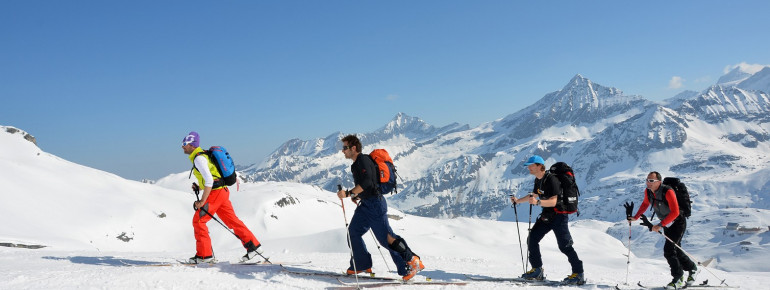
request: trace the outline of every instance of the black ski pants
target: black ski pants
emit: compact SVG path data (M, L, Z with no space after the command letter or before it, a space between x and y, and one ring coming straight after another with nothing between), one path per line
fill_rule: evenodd
M687 225L686 222L686 218L679 216L669 227L665 227L663 232L670 240L666 240L664 247L664 255L671 269L671 273L672 277L677 278L683 275L683 270L689 271L694 269L695 265L683 251L678 248L670 241L675 241L676 245L681 246L681 241L686 230Z
M553 231L557 240L560 251L566 255L571 266L573 273L583 273L583 264L573 247L573 241L568 226L568 220L569 218L567 214L557 214L546 222L539 217L528 236L528 247L530 254L529 259L532 267L537 268L542 267L543 264L540 250L539 243L548 232Z

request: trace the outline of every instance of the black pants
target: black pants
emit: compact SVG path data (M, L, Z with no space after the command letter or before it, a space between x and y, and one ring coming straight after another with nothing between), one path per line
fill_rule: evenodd
M667 239L664 246L664 255L671 269L671 273L672 277L677 278L683 276L683 270L689 271L694 269L695 265L683 251L678 248L670 241L675 241L676 245L681 246L681 241L686 230L686 218L682 217L678 217L669 227L664 227L664 233L670 240Z
M583 265L572 245L573 241L568 226L568 214L557 214L548 221L544 221L539 217L531 231L528 238L528 247L530 254L529 259L532 267L538 268L543 266L539 243L547 233L553 230L560 251L566 255L571 266L573 273L583 273Z

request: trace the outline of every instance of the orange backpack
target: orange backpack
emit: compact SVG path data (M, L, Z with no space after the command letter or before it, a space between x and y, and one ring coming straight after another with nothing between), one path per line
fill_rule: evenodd
M381 194L386 194L390 193L394 191L397 193L397 184L396 177L397 175L394 163L389 154L385 149L374 149L369 155L378 167L379 185L379 189Z

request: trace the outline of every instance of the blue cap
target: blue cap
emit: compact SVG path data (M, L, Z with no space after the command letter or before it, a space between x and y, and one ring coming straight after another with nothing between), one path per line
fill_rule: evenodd
M524 166L528 166L532 164L545 164L544 160L541 156L537 155L534 155L528 159L526 163L524 163Z
M190 144L194 147L199 147L200 142L200 138L198 133L194 131L191 131L183 140L183 146L186 145Z

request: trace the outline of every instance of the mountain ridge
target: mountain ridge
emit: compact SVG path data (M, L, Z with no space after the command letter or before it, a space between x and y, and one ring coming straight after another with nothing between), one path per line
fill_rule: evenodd
M770 100L765 92L715 85L697 93L686 93L672 102L652 102L640 96L626 95L619 89L600 85L578 73L559 90L547 94L530 106L497 120L474 127L456 124L445 126L443 131L414 117L399 112L389 123L372 133L359 133L365 153L374 148L386 148L393 156L402 179L400 192L389 198L394 206L409 213L434 217L452 217L511 218L505 199L509 193L524 194L531 185L531 178L522 168L523 160L535 153L544 156L548 164L565 160L577 170L579 187L586 192L585 211L604 221L620 217L617 211L602 211L598 199L608 199L607 191L623 192L622 199L638 199L635 188L643 187L640 176L654 170L699 181L700 176L722 175L725 171L747 159L756 159L768 153ZM349 164L338 152L340 133L336 133L324 138L322 143L335 145L320 155L272 154L266 162L245 172L249 181L277 180L309 183L331 190L338 184L351 184L348 169ZM758 170L764 168L757 162L751 162L741 170ZM695 191L715 187L710 180L708 185L692 184ZM754 199L762 198L755 189L750 190ZM622 204L616 196L609 194L615 204ZM320 142L316 139L304 142Z

